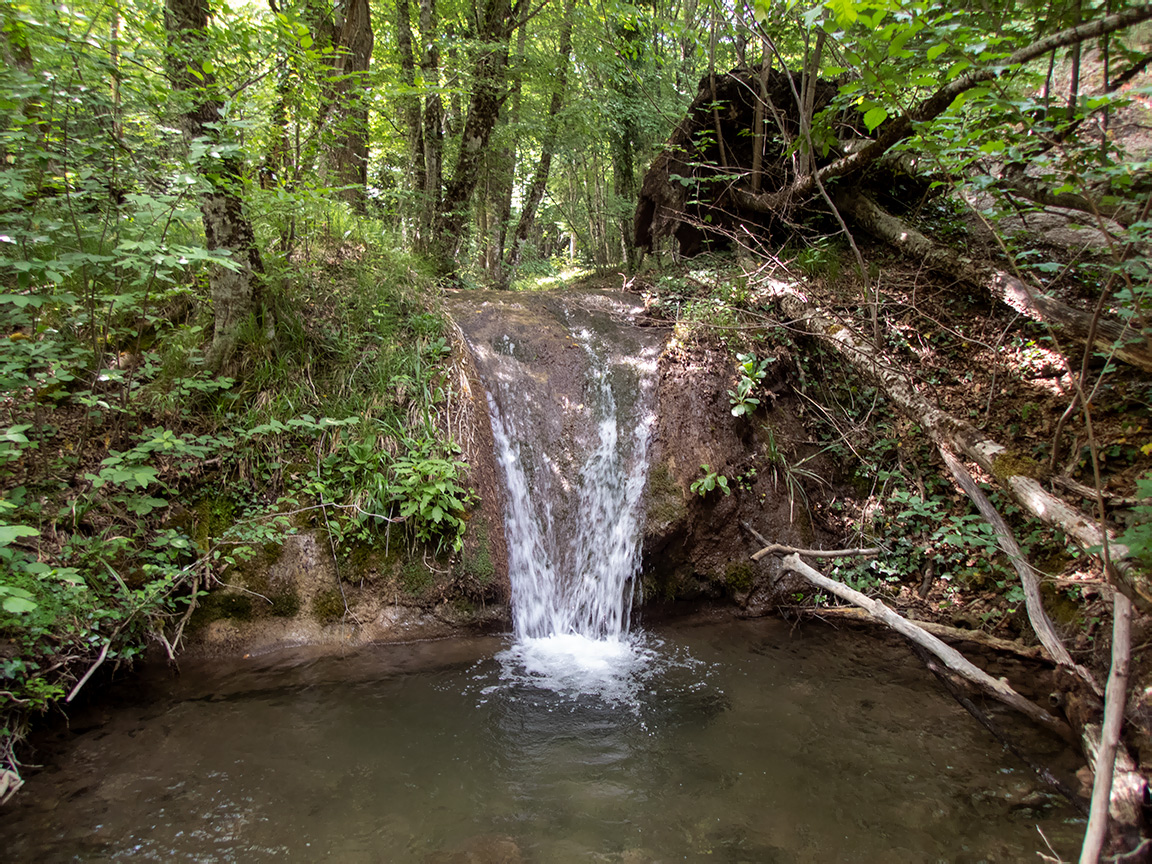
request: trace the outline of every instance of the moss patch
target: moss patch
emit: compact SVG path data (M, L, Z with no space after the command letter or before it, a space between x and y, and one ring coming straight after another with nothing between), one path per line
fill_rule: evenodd
M195 542L202 552L207 552L212 538L221 536L236 522L236 507L232 500L224 496L207 495L198 499L193 505Z
M329 624L337 622L343 618L345 611L345 605L343 596L338 588L332 588L321 592L313 598L311 610L313 616L320 624Z
M412 559L403 566L400 576L401 586L405 592L415 597L421 596L433 586L434 582L433 574L418 560Z
M467 543L464 549L457 567L457 574L480 589L484 589L491 585L495 576L495 566L491 556L487 529L478 519L472 529L475 539L473 548L469 549Z
M269 595L270 604L266 610L267 614L274 617L293 617L299 613L301 606L301 602L297 591L293 587L280 592Z
M725 583L730 590L735 593L744 593L752 587L754 573L751 564L745 561L734 561L729 563L725 571Z
M1012 450L1007 450L992 458L992 471L998 482L1003 483L1012 476L1023 476L1038 480L1045 480L1050 473L1046 466L1029 457Z
M218 590L198 597L198 606L189 621L189 626L194 630L207 625L213 621L220 620L251 621L255 615L254 605L249 595Z
M682 490L673 478L666 462L662 462L652 468L648 478L646 527L650 530L661 530L677 522L687 515L687 507Z
M1085 624L1082 604L1069 597L1068 592L1060 590L1050 583L1041 582L1041 593L1045 610L1058 628L1067 631L1081 630Z

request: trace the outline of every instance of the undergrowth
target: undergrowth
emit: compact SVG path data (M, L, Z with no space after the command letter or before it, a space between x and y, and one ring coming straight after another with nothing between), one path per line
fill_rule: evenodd
M435 288L416 260L330 231L339 211L279 258L269 257L260 313L246 323L234 361L221 370L208 369L202 349L210 321L203 299L205 268L215 260L200 248L145 240L100 244L94 230L8 245L0 266L0 509L0 753L6 789L19 785L16 746L29 717L75 695L94 672L132 660L153 640L173 656L198 596L227 577L228 572L310 523L326 531L339 551L356 542L375 543L385 529L440 549L459 549L472 493L463 484L459 448L441 431L451 353L445 322L432 301ZM71 267L50 263L67 254L78 256Z

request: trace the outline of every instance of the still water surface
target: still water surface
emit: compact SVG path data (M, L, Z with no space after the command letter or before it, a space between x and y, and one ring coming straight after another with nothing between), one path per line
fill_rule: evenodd
M643 635L635 653L645 661L600 695L542 688L497 638L379 647L331 657L300 650L225 663L186 665L181 678L148 677L86 730L65 735L57 752L0 820L0 857L15 861L188 861L493 862L1013 862L1035 860L1048 843L1066 858L1073 857L1083 826L931 682L903 648L849 632L768 621L674 624ZM1027 743L1063 774L1075 769L1075 759L1042 737Z

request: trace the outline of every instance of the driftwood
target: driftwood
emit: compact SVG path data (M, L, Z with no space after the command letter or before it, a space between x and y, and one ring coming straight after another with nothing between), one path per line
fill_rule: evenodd
M1152 610L1152 581L1132 560L1128 549L1103 531L1099 523L1046 490L1033 474L1043 475L1041 467L1015 454L971 425L942 411L919 393L902 371L870 342L839 321L829 319L792 286L774 282L772 286L792 324L820 338L864 374L878 382L894 406L915 421L932 439L962 453L994 478L1032 516L1063 531L1067 536L1085 548L1101 547L1107 542L1109 550L1108 579L1143 610Z
M884 210L865 194L859 192L840 195L836 204L842 212L850 215L857 225L879 240L889 244L907 257L922 262L935 271L959 280L982 291L1033 320L1054 325L1083 345L1090 337L1097 349L1141 370L1152 372L1152 345L1132 327L1110 319L1097 319L1093 328L1093 315L1070 306L1033 288L1011 274L987 264L979 264L933 241L911 226Z
M1001 548L1009 558L1021 581L1025 598L1026 611L1033 630L1042 644L1056 663L1074 672L1087 682L1098 695L1104 694L1092 675L1086 668L1074 662L1045 612L1038 579L1025 558L1009 527L963 465L945 446L939 446L939 451L954 478L994 530Z
M1003 680L993 678L966 659L961 654L921 627L900 616L884 604L822 574L803 562L796 553L783 558L783 567L800 575L819 587L840 598L856 605L928 651L942 662L948 669L970 682L989 695L1020 712L1048 730L1070 742L1074 740L1071 729L1063 722L1038 705L1025 698Z

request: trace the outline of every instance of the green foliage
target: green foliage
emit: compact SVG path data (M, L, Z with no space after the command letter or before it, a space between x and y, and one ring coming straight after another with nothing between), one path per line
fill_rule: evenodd
M766 376L768 365L776 361L774 357L757 360L756 354L748 353L746 354L737 354L738 370L740 377L735 390L729 390L728 394L732 407L731 412L734 417L752 413L760 405L760 400L751 395L757 386Z
M1143 501L1132 508L1130 516L1124 529L1117 538L1120 543L1128 547L1129 551L1147 567L1152 567L1152 502L1152 472L1147 472L1136 481L1137 497Z
M701 464L700 469L704 475L691 483L690 488L692 492L704 497L710 492L718 488L722 490L726 496L731 494L727 477L717 473L707 464Z

